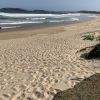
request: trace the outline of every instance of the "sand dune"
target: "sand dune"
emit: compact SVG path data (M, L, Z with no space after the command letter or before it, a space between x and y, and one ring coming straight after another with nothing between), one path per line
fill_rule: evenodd
M100 19L97 19L87 22L70 25L65 26L53 27L44 29L23 31L11 32L0 33L0 36L2 36L2 40L0 40L0 100L52 100L53 96L60 90L65 90L72 87L77 83L79 82L85 78L90 76L98 72L100 72L100 61L96 60L85 60L79 57L79 55L76 55L77 50L79 50L85 47L95 44L95 42L85 41L84 42L81 38L81 34L85 32L87 32L95 30L100 26Z

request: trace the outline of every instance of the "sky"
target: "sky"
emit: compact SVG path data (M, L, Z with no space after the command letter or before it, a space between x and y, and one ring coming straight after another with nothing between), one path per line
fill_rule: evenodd
M47 10L62 11L71 11L86 10L91 10L100 11L100 0L0 0L0 8L8 7L9 8L21 8L31 10L39 9L43 10Z

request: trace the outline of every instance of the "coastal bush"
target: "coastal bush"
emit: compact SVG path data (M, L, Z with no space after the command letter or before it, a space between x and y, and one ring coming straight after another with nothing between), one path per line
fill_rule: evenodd
M93 41L94 40L100 43L100 35L90 34L86 34L82 36L83 41L84 40L88 40Z
M91 35L90 34L82 36L83 40L89 40L93 41L95 39L94 35Z

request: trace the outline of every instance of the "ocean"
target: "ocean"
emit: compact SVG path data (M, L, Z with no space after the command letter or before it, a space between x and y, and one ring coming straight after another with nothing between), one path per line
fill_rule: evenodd
M89 14L77 13L61 14L29 14L25 13L27 14L23 13L25 14L17 13L6 13L0 12L0 27L2 27L2 29L9 28L15 28L23 26L21 25L32 24L47 23L53 23L51 24L56 23L61 23L65 22L63 23L78 22L84 20L86 20L91 18L98 17L94 14Z

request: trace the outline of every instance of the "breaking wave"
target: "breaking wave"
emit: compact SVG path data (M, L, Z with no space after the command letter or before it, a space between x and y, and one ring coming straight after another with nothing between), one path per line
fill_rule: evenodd
M76 21L80 21L81 19L81 17L86 17L86 18L91 16L87 14L74 13L64 14L26 14L12 13L6 13L0 12L0 25L14 25L23 24L38 23L46 23L61 22L65 22ZM92 15L91 17L96 17L96 15Z

